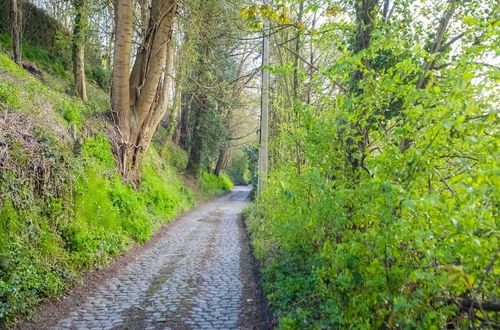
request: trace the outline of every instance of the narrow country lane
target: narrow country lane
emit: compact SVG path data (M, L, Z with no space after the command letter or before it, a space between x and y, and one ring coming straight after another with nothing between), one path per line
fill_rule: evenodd
M138 257L129 263L119 272L98 285L96 292L88 296L83 304L67 313L63 318L52 325L52 329L217 329L260 328L267 327L260 319L254 324L245 324L244 309L257 309L259 306L250 306L255 298L243 295L246 277L243 270L245 266L242 257L242 250L246 244L240 217L246 199L250 192L250 187L237 187L229 194L209 202L180 217L157 242Z

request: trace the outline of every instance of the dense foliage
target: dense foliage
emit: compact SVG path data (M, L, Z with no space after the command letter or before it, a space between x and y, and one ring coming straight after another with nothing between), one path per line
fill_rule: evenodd
M500 292L500 232L499 213L500 199L498 59L500 27L498 2L490 1L447 1L431 6L432 1L319 1L294 4L290 2L294 31L288 32L275 23L273 65L270 69L275 78L271 146L272 168L268 184L256 207L247 212L256 253L264 265L264 284L271 306L279 318L281 328L392 328L499 327L498 315L482 303L498 303ZM303 24L306 16L324 15L325 20L312 26ZM299 53L291 51L287 43L297 32L300 42ZM263 18L245 8L241 12L254 23ZM295 81L297 90L288 91Z

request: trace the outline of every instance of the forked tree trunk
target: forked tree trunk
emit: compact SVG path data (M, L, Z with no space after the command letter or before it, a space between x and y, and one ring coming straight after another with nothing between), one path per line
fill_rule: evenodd
M13 49L13 59L17 64L21 65L22 52L21 47L21 39L22 17L22 7L21 3L17 0L11 0L10 5L11 34Z
M87 22L87 8L85 0L74 0L75 19L74 24L72 52L73 60L73 71L75 86L77 92L79 96L83 101L87 101L86 79L85 74L84 57L85 33Z
M119 136L119 141L116 149L121 171L126 181L137 182L137 174L141 164L142 154L150 144L152 137L166 110L171 77L166 73L169 47L167 45L171 40L173 25L177 10L179 0L153 0L147 31L142 44L138 51L134 65L130 72L130 64L133 18L133 0L117 0L116 9L116 31L111 103L113 116Z

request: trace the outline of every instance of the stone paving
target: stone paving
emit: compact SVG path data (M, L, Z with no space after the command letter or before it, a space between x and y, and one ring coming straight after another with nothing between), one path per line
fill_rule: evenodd
M237 329L241 306L242 283L240 269L241 236L237 221L250 191L250 187L236 187L230 194L212 201L177 219L168 232L152 247L126 266L120 273L100 285L96 294L87 298L86 302L77 310L71 311L66 318L58 322L54 329Z

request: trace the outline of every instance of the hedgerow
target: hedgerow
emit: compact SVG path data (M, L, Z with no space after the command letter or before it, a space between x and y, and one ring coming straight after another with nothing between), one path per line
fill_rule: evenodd
M488 54L498 52L499 22L488 15L491 2L445 2L437 17L453 17L448 33L432 51L436 27L419 21L419 14L427 15L429 8L420 8L417 2L396 2L392 19L384 19L380 7L363 12L372 1L339 1L328 9L332 19L313 32L307 42L319 52L317 71L307 79L308 89L299 89L299 93L313 90L308 101L299 98L288 104L283 85L293 72L285 61L270 67L275 82L271 144L271 169L267 184L254 209L249 210L247 216L256 254L263 264L264 286L271 305L284 329L403 328L407 329L478 328L498 328L497 312L500 294L500 212L500 139L498 103L498 68L487 63ZM268 18L273 7L243 8L242 13L256 21L259 10ZM454 35L465 36L455 48L445 43ZM310 74L299 66L299 79ZM370 41L360 49L361 36ZM337 15L353 18L337 20ZM319 8L310 6L308 10L315 12ZM331 93L322 93L327 85ZM326 56L333 49L335 57ZM370 18L361 22L359 17Z

